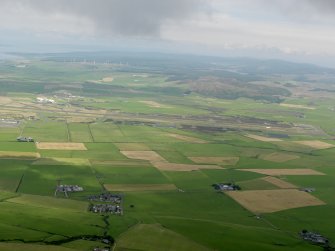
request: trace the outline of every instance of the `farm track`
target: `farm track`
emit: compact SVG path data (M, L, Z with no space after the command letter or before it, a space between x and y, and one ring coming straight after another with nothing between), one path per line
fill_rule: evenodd
M94 139L90 124L89 122L87 125L90 137L91 137L92 142L95 142L95 139Z
M21 185L25 174L23 173L16 188L15 191L15 193L18 193L19 189Z
M71 135L71 134L68 123L66 121L66 124L67 132L68 142L72 142Z

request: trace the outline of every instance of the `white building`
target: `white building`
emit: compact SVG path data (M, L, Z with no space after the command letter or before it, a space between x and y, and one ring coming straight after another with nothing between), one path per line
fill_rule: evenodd
M43 97L37 97L37 102L40 103L44 103L44 104L48 103L52 104L56 103L56 101L52 99L50 99Z

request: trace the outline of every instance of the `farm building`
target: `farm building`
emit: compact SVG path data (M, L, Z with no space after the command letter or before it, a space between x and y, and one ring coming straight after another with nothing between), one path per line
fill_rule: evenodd
M298 190L306 192L310 193L315 191L317 189L313 188L302 188Z
M52 104L56 103L56 101L52 99L50 99L43 97L37 97L37 99L36 99L38 103L48 104Z
M17 137L17 141L20 142L34 142L34 139L30 137L26 137L20 136L21 137Z
M85 190L81 187L77 185L64 185L58 184L56 187L55 194L53 195L57 196L57 193L60 192L64 193L66 197L68 197L68 193L71 192L80 192Z
M219 184L215 184L211 185L213 186L215 190L226 191L230 191L241 190L240 186L233 183L217 183Z
M324 246L328 246L329 244L329 240L325 237L318 233L312 232L306 230L302 230L300 233L300 235L304 240L312 242L314 244Z

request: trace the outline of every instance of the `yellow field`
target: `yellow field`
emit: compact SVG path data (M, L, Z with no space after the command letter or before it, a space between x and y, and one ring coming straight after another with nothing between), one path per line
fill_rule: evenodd
M315 149L308 146L301 144L299 144L293 141L282 141L280 142L271 142L274 144L278 146L280 148L278 149L289 151L296 151L298 149L300 151L304 152L309 152Z
M177 134L173 134L171 133L166 135L186 142L195 143L203 144L208 143L207 141L193 137Z
M102 82L106 83L111 82L115 79L112 77L106 77L102 79Z
M297 188L298 187L290 183L283 180L279 179L275 177L268 176L268 177L261 178L261 179L270 183L280 188L287 189Z
M12 102L12 99L8 97L2 96L0 96L0 104L2 105L7 104Z
M88 159L74 158L41 158L31 163L34 165L69 165L90 166L90 163Z
M128 158L132 159L136 159L152 161L164 161L166 160L154 151L122 151L120 152Z
M173 184L105 184L104 187L109 191L121 191L125 192L138 191L160 191L175 190L178 188Z
M202 165L184 164L180 164L164 162L152 162L152 163L157 169L167 171L193 171L203 169L223 169L222 167L215 165Z
M52 142L36 142L36 146L38 149L45 150L87 150L87 149L83 143L70 143L66 142L62 143Z
M316 140L311 140L313 141L294 141L295 143L303 145L316 149L326 149L335 147L335 145L320 141Z
M72 116L68 118L66 118L67 123L85 123L94 122L96 121L96 117L91 116L93 117L87 116L86 117L80 116Z
M277 142L282 141L281 139L266 137L252 134L248 134L245 136L256 140L257 140L265 142Z
M138 101L141 103L145 104L150 107L155 108L171 108L171 107L164 105L154 101Z
M26 118L30 116L37 116L36 113L28 111L21 111L17 108L11 108L4 106L0 108L0 113L2 114L6 114L10 116L8 117L12 117L16 118L19 117L24 117Z
M150 148L146 145L142 143L115 143L115 144L120 151L150 151Z
M139 160L135 161L121 161L103 160L90 160L91 164L94 165L100 165L117 166L132 166L137 167L150 166L151 164L150 162L146 161Z
M243 191L232 191L226 192L226 194L250 211L254 213L268 213L280 211L293 208L305 207L310 206L325 205L325 203L317 198L308 193L294 189L281 189L277 190L265 190Z
M291 154L284 153L278 152L273 152L275 153L265 154L261 154L259 158L261 159L280 163L296 159L300 158L300 156Z
M325 175L325 174L312 169L239 169L237 170L243 171L254 172L262 174L271 176L290 175Z
M196 163L203 164L211 164L228 165L236 165L239 160L239 157L187 157L191 160Z
M292 108L297 108L304 109L315 110L315 108L313 107L303 106L305 105L290 104L281 103L280 106Z
M23 152L5 151L0 151L0 158L6 158L10 159L12 158L17 159L15 158L22 159L36 159L40 157L40 154L35 152Z

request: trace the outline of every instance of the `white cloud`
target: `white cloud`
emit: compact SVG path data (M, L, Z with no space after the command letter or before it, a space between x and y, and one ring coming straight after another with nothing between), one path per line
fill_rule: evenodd
M94 33L94 26L91 21L84 17L76 16L65 14L59 12L55 13L45 13L30 7L22 5L18 3L13 2L13 3L6 2L1 6L0 15L0 29L7 30L21 31L30 32L34 35L36 34L51 33L56 33L64 35L69 34L83 34L90 35Z
M284 23L266 23L255 20L247 20L236 18L223 14L217 14L209 18L205 16L199 19L181 23L178 25L173 24L165 26L162 32L162 37L168 40L179 41L191 43L195 43L211 46L217 50L222 49L265 48L276 48L285 53L290 54L294 53L309 54L324 54L335 55L335 50L334 46L335 42L334 30L332 27L308 26L298 23L282 22Z
M283 55L321 56L330 58L335 56L335 15L335 5L333 0L274 0L270 1L262 0L171 0L167 1L147 0L70 0L0 0L1 5L0 14L0 30L12 30L28 32L40 38L43 43L43 38L49 41L53 39L65 41L74 37L90 38L94 40L104 39L108 41L117 41L116 37L133 41L137 39L145 39L150 47L150 42L157 43L160 39L162 46L172 43L181 44L186 48L197 48L194 52L201 53L200 47L205 52L209 51L219 53L228 50L253 50L257 53L273 51L279 52Z

